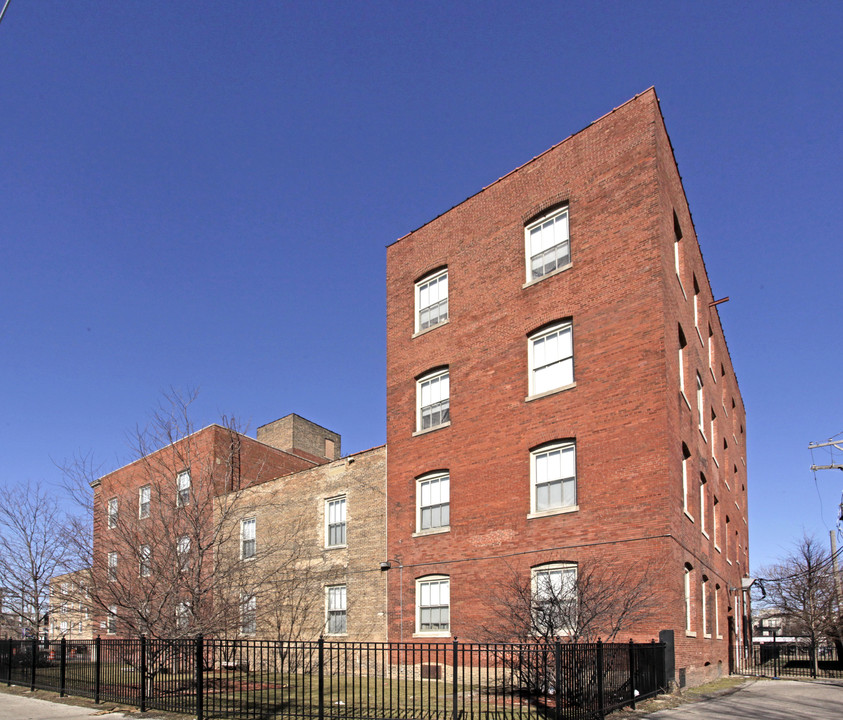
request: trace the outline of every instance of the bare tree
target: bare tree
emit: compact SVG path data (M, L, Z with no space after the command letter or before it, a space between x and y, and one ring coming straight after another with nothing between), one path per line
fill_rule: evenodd
M66 517L47 491L37 484L28 483L20 486L5 488L0 495L0 587L3 593L4 614L25 636L38 637L49 610L50 578L71 569L73 557L69 540Z
M817 671L817 646L822 636L828 636L839 645L842 630L839 610L836 605L830 552L812 536L805 535L791 553L779 563L762 568L763 586L767 596L758 600L760 606L771 608L794 633L807 638L813 661L813 671Z
M561 636L571 642L592 642L598 639L611 642L651 616L655 606L655 588L652 583L653 571L647 568L615 568L593 560L580 566L524 575L510 568L509 576L500 589L487 603L490 619L484 628L484 634L491 639L502 639L519 642L551 641Z
M337 573L323 562L321 544L310 538L312 520L303 512L290 511L288 498L263 484L276 476L275 451L242 435L236 421L226 418L210 431L196 432L189 410L196 394L167 394L146 428L136 430L132 437L134 462L104 477L88 454L63 466L69 489L85 505L89 524L99 523L96 546L87 542L90 534L79 532L80 545L88 555L92 581L89 593L107 631L130 636L144 635L153 640L175 640L203 635L227 641L234 655L240 638L270 631L280 639L301 639L319 636L324 618L324 583ZM248 536L248 519L261 514L280 518L258 544ZM96 504L91 498L90 486L98 487Z

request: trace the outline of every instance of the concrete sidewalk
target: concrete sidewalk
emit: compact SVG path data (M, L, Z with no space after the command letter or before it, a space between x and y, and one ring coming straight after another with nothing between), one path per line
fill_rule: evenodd
M670 710L663 710L644 716L652 720L839 720L843 717L843 683L831 681L758 680L727 695L684 705Z
M107 704L103 707L93 708L49 701L21 695L3 692L0 696L0 720L81 720L94 717L101 718L105 720L121 720L127 717L123 712L107 712L112 707ZM152 720L149 714L141 716L146 720Z

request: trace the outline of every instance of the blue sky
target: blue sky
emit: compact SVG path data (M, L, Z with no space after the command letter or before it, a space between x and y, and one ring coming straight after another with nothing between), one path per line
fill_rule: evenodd
M199 387L198 424L234 414L252 428L294 411L342 433L346 453L377 445L385 440L385 246L653 84L660 98L716 297L731 296L719 310L747 409L751 560L753 569L783 553L805 530L824 538L835 525L843 478L839 471L811 474L808 445L843 431L841 257L843 161L843 4L829 2L333 3L13 0L0 28L0 424L1 482L60 480L54 462L91 450L107 470L131 459L126 438L169 388Z

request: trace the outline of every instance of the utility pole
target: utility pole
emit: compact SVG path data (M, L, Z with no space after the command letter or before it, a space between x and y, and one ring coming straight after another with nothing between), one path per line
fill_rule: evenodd
M841 606L843 606L841 602L841 584L837 551L836 530L830 530L829 532L831 545L831 551L832 569L838 615L840 614Z

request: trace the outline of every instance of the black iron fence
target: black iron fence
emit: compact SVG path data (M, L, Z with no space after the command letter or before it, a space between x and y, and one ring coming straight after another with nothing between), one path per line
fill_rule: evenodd
M667 688L665 643L483 644L453 642L435 643L362 643L326 641L302 642L206 639L200 638L184 640L132 639L101 639L81 641L0 640L0 682L137 706L143 711L151 709L194 715L198 718L354 720L418 719L429 720L588 720L654 695Z
M775 642L755 643L745 650L745 654L738 659L736 671L741 674L774 677L843 678L843 659L839 650L831 642L814 645L807 641L801 642Z

